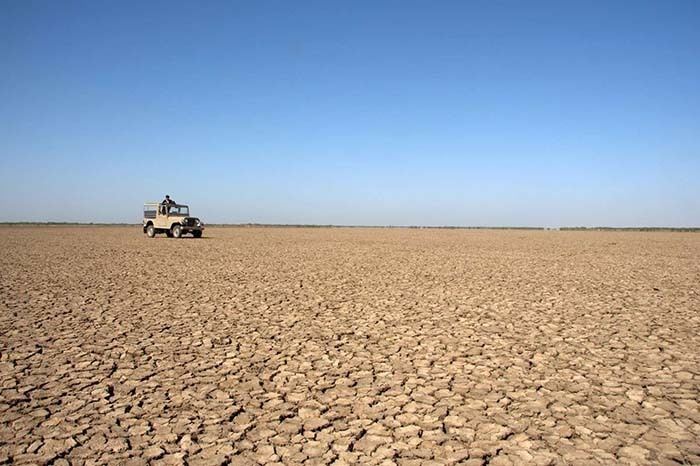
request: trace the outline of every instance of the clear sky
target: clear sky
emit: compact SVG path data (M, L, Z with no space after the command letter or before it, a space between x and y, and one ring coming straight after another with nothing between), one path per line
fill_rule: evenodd
M205 222L315 223L393 225L700 226L700 3L696 1L328 1L168 2L3 0L0 5L0 221L54 221L139 222L143 200L160 200L165 193L192 208Z

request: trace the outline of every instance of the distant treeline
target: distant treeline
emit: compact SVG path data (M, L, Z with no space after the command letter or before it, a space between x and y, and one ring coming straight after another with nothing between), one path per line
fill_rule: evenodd
M558 230L565 231L621 231L644 232L700 232L700 227L688 227L684 228L668 227L562 227Z
M262 228L347 228L370 229L457 229L480 230L545 230L541 227L497 227L475 226L424 226L402 225L384 225L380 226L374 225L338 225L328 224L324 225L308 224L269 224L248 223L244 224L207 224L207 226L226 227L239 227Z
M276 224L246 223L244 224L207 224L206 226L218 227L253 228L347 228L370 229L438 229L461 230L502 230L557 231L627 231L650 232L700 232L700 227L696 228L650 227L535 227L513 226L428 226L402 225L386 225L382 226L370 225L344 225L322 224Z
M368 225L339 225L327 224L323 225L309 224L276 224L247 223L243 224L206 224L207 227L254 228L351 228L386 229L432 229L455 230L520 230L541 231L548 230L571 231L603 231L656 232L700 232L700 227L675 228L671 227L561 227L557 228L508 226L503 227L483 226L415 226L409 225L405 226L397 225L376 226ZM87 227L93 226L104 227L141 227L141 224L117 223L105 223L57 222L0 222L0 226L64 226Z
M91 222L87 223L81 222L0 222L0 226L64 226L87 227L93 226L116 227L132 227L139 226L142 224L116 223L95 223Z

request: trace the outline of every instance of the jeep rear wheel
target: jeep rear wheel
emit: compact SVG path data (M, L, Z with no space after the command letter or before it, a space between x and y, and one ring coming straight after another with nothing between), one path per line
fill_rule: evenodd
M181 226L176 224L172 226L171 233L174 238L180 238L182 234L182 231Z
M156 231L155 232L155 227L151 224L149 224L146 229L146 233L149 238L151 238L155 237Z

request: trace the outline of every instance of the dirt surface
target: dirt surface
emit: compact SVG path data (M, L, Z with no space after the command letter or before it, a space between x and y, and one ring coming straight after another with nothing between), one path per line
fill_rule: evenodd
M392 464L700 464L700 234L419 230L395 229L208 229L204 239L148 239L136 228L3 228L0 243L0 462L159 464L351 463Z

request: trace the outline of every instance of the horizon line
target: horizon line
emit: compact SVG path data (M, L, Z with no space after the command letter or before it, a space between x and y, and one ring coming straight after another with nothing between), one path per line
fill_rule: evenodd
M675 227L665 226L661 227L639 226L489 226L477 225L473 226L447 225L438 226L420 225L369 225L353 224L349 225L331 224L308 224L262 223L249 222L245 223L211 223L205 225L210 227L267 228L373 228L379 229L383 228L394 229L449 229L480 230L526 230L549 231L651 231L700 232L700 227ZM101 226L106 227L110 226L131 227L143 226L141 223L111 222L76 222L68 221L64 222L48 221L37 222L33 221L1 221L0 226Z

